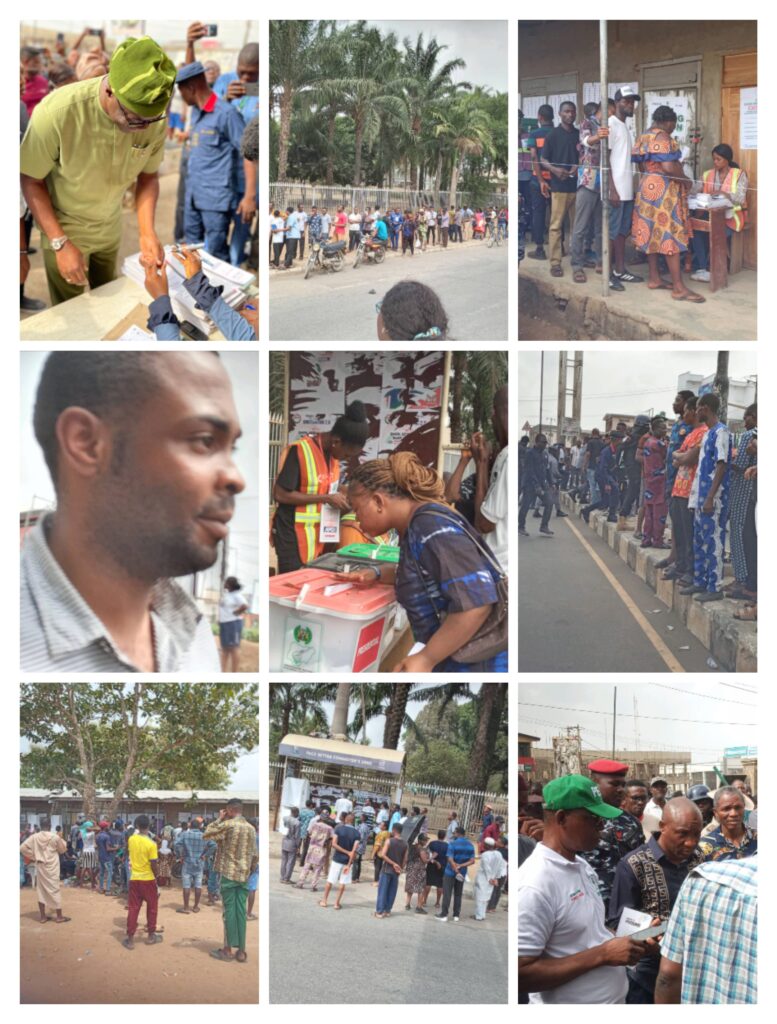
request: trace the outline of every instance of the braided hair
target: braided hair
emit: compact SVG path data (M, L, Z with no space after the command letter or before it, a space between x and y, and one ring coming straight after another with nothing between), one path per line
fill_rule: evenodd
M391 496L422 502L444 502L444 482L436 471L423 465L415 453L401 451L394 453L387 458L370 460L358 466L350 476L349 484L358 486L371 493L378 492L385 493Z

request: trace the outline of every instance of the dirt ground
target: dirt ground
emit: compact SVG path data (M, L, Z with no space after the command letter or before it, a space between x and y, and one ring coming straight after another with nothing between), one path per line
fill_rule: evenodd
M259 671L259 645L250 641L242 640L240 648L239 665L238 672L255 673Z
M69 887L62 889L63 914L73 919L68 924L39 923L36 891L28 887L20 891L20 1003L70 1003L191 1003L193 991L201 1003L258 1003L258 920L248 922L246 964L220 962L209 956L209 951L222 945L223 934L220 904L210 907L203 905L199 915L175 913L182 904L180 885L175 880L173 889L160 889L158 926L163 929L164 943L147 947L139 927L133 952L120 945L125 935L126 913L123 900ZM141 909L140 926L145 924L145 911Z

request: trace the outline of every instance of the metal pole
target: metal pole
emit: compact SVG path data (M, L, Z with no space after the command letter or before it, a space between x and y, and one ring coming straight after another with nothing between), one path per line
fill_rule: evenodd
M615 759L616 739L616 727L617 705L617 687L615 685L613 695L613 715L612 738L612 758Z
M602 139L600 145L600 183L602 203L602 251L601 255L602 269L602 296L607 298L609 294L610 260L609 213L609 139ZM600 83L601 121L602 125L608 125L608 67L607 20L600 20Z
M544 364L544 350L541 351L541 373L540 392L539 415L539 420L538 433L542 433L543 403Z

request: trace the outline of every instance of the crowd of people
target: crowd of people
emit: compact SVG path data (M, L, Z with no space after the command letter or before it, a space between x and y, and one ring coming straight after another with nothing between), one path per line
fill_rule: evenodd
M22 310L37 311L45 304L25 298L33 220L40 229L45 270L52 306L116 279L122 234L122 211L128 191L137 214L141 259L152 304L148 328L166 327L162 339L177 337L178 322L169 306L165 251L155 224L160 168L168 138L182 143L175 221L171 233L177 245L195 246L238 267L251 258L247 249L256 219L258 179L258 43L247 43L238 54L236 70L223 73L216 62L201 63L195 56L195 42L209 33L206 25L194 21L187 29L186 59L177 66L151 37L124 39L109 56L101 33L98 45L80 54L80 41L67 53L62 33L55 52L25 45L21 51L21 114L20 301ZM239 312L220 302L220 288L211 287L195 252L184 252L187 285L229 340L256 339L256 305L248 301Z
M602 274L602 146L608 147L610 290L621 292L646 280L626 267L626 243L630 239L634 252L631 264L647 262L649 290L669 290L674 300L701 303L706 299L684 285L683 270L696 282L709 282L709 232L692 228L688 198L703 193L715 197L726 207L726 238L743 231L747 220L748 177L736 162L730 144L720 143L711 150L711 167L696 181L685 172L683 147L674 137L678 116L670 106L660 105L653 111L650 128L634 140L628 123L642 97L632 88L624 85L608 101L608 118L604 120L601 102L587 102L577 126L577 104L566 99L558 108L559 125L554 125L555 111L548 103L539 106L535 127L526 126L520 110L519 171L522 237L530 230L534 248L525 254L532 260L550 261L550 274L558 279L564 275L563 260L568 254L575 283L586 283L586 268ZM694 209L693 219L708 220L709 210Z
M282 840L280 882L303 889L309 876L312 892L317 893L322 876L326 879L319 907L340 910L348 886L363 882L362 871L365 860L373 860L373 887L377 888L374 918L383 919L391 917L401 877L404 873L405 911L427 916L432 909L440 923L460 921L464 889L470 867L477 866L473 872L474 921L484 921L487 913L495 913L502 893L507 893L508 844L504 818L485 805L478 840L478 850L459 821L456 810L449 811L447 828L438 830L434 839L427 831L428 809L415 806L409 808L368 797L355 805L353 791L348 790L331 805L308 800L304 809L293 807L283 821L285 832ZM296 884L292 878L298 860L301 870ZM435 904L428 903L433 889L435 893Z
M657 776L648 782L630 777L628 764L602 758L587 765L589 776L571 774L531 785L519 775L519 869L517 877L519 912L519 990L522 1003L752 1003L757 1001L757 800L743 778L711 790L701 782L669 796L667 780Z
M413 452L399 451L386 458L367 460L349 471L347 485L341 478L341 465L354 461L363 451L371 430L363 403L353 401L328 431L307 435L289 444L282 453L272 494L277 506L271 531L280 573L294 572L323 554L326 548L318 531L323 503L338 510L365 542L399 540L398 563L376 562L367 568L340 574L343 581L361 585L384 584L394 586L398 601L406 611L414 639L424 649L404 657L395 670L405 672L502 672L507 670L507 619L508 483L507 479L508 391L506 385L496 392L492 419L499 450L492 462L492 449L480 434L468 450L476 465L475 490L471 500L452 507L447 501L456 500L464 468L462 464L449 490L439 473L423 464Z
M270 207L270 265L278 270L291 268L296 260L305 259L305 245L347 243L348 252L356 250L364 237L385 248L412 256L416 250L425 251L430 247L447 248L449 243L486 239L491 232L506 240L509 219L507 206L471 207L467 205L452 207L425 205L413 209L396 206L383 212L379 207L353 207L337 206L333 211L313 204L309 213L302 202L295 207L290 205L283 211L279 208Z
M549 521L554 507L558 516L567 516L559 503L562 491L581 504L579 515L587 522L594 511L602 511L620 532L632 528L642 547L667 551L657 564L666 580L676 581L681 593L703 603L728 597L745 602L734 616L745 621L757 620L757 407L754 403L744 411L744 429L735 438L719 416L721 405L719 395L682 390L673 398L673 422L663 415L635 417L632 425L620 420L614 429L604 434L594 427L589 436L549 445L544 434L521 438L519 468L520 504L519 533L527 537L526 519L531 508L541 521L539 533L552 537ZM724 583L727 536L733 579ZM671 541L667 544L666 529L671 522Z
M84 813L78 815L66 841L60 824L52 831L50 818L42 818L37 826L28 826L20 837L20 867L22 888L28 881L37 891L40 923L67 923L72 919L62 914L61 882L99 895L118 898L128 912L124 947L132 951L141 907L146 904L146 944L163 942L163 929L158 927L159 889L172 886L172 877L181 876L182 904L177 913L199 913L204 881L207 905L223 904L224 944L210 953L215 959L246 962L246 921L257 919L253 912L258 884L258 820L243 818L241 800L233 797L214 819L194 816L176 826L141 813L131 822L122 819L94 821ZM53 919L46 911L55 911Z

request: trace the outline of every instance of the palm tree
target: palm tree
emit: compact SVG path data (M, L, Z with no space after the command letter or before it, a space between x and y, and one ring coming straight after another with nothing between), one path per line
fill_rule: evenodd
M345 69L343 76L319 83L319 87L335 90L341 95L342 108L354 122L354 158L352 184L362 185L362 167L363 147L376 139L380 131L382 118L389 118L401 126L406 116L406 107L397 92L405 83L396 76L396 37L392 34L382 37L379 29L367 27L363 20L350 27L344 34Z
M432 37L425 45L423 34L419 33L414 45L409 37L404 39L403 72L407 82L403 94L408 114L410 169L410 187L414 192L419 186L419 167L427 155L428 139L426 131L430 114L454 88L452 77L453 72L466 66L464 59L456 58L438 66L438 60L442 51L448 48ZM459 82L455 88L471 88L470 83Z
M334 185L335 132L337 116L343 112L342 91L336 84L346 72L345 53L345 34L337 28L336 22L319 23L316 42L310 54L311 63L315 65L315 79L311 87L305 94L305 99L316 115L318 119L324 119L326 125L325 140L326 165L325 176L326 186Z
M474 101L480 98L473 95L459 98L436 112L437 123L434 130L437 137L445 141L452 156L452 165L448 205L455 206L458 179L463 174L467 158L490 153L493 149L490 119L488 113Z
M315 724L315 731L325 731L328 726L328 718L323 704L336 698L335 684L271 684L270 689L270 711L271 737L277 733L277 740L271 742L271 747L277 747L277 743L292 731L292 723L308 721Z
M507 696L507 683L483 683L477 695L478 713L475 739L470 752L468 777L466 783L468 789L486 790L493 762L495 745L505 707Z
M314 22L309 20L290 20L286 21L271 21L269 46L270 68L270 86L273 102L277 102L280 114L278 165L278 179L283 182L286 175L292 114L295 98L310 82L314 70L309 59L309 49L314 33Z
M348 730L348 713L351 690L351 684L342 683L337 685L337 689L331 727L331 731L332 737L336 739L347 738Z

